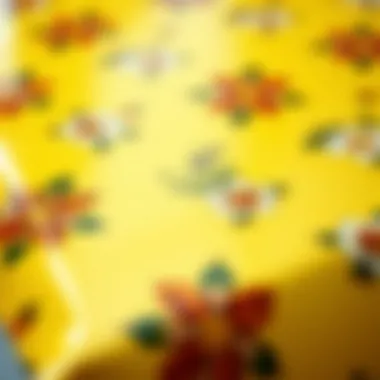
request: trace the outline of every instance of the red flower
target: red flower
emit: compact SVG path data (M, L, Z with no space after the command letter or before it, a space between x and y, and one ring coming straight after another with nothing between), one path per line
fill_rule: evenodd
M110 24L103 18L96 14L89 14L87 15L81 15L77 18L65 16L58 17L46 28L44 37L50 46L57 47L64 47L71 44L80 43L87 44L93 42L98 37L110 29Z
M46 80L34 77L32 77L24 80L20 88L20 92L22 93L24 97L27 101L32 102L43 100L45 100L50 92L50 86Z
M38 310L35 304L28 304L21 308L21 309L15 317L10 323L8 327L9 332L13 339L21 339L31 328L35 323L37 319L38 315Z
M367 254L369 254L375 256L380 256L380 229L378 228L371 227L367 228L364 228L359 231L358 239L361 249L365 250Z
M60 16L55 18L47 28L46 28L44 37L50 46L56 47L60 47L68 45L72 40L75 33L75 24L74 20L68 17L64 16Z
M87 212L93 204L93 195L86 193L82 194L76 194L54 195L44 194L35 198L36 211L41 213L41 220L35 220L38 238L42 240L61 240L65 235L77 217Z
M268 113L272 113L278 111L283 103L284 98L287 92L287 86L285 82L282 78L269 77L252 79L244 77L237 78L220 78L216 81L214 86L215 94L212 100L212 104L215 109L219 111L231 113L237 111Z
M0 224L0 242L12 242L18 240L30 239L34 234L34 230L33 225L29 222L31 221L27 219L23 216L19 215L15 217L10 217L1 221Z
M86 193L81 194L57 195L49 195L45 194L34 196L27 202L22 212L18 212L7 217L0 221L0 241L7 244L17 241L34 241L61 240L67 232L76 218L88 212L93 203L93 195Z
M160 296L169 312L174 330L171 345L160 372L160 380L191 380L203 377L209 380L242 380L244 375L244 353L241 348L243 344L255 340L258 334L268 322L273 310L273 293L267 288L249 289L245 291L236 291L230 288L231 279L226 271L219 266L209 270L203 280L205 287L202 291L186 287L167 284L160 288Z
M345 59L352 59L356 58L356 41L354 33L348 33L344 31L338 31L333 33L330 38L332 49L338 57Z
M261 289L254 289L239 293L231 300L228 311L229 318L236 334L243 336L252 336L256 337L257 335L268 322L273 310L273 293L263 288Z
M21 11L21 12L30 10L32 9L38 5L40 1L38 0L12 0L12 5L14 10L17 11Z
M370 61L379 58L380 54L380 35L377 31L364 29L366 30L336 31L331 34L329 40L330 40L331 48L334 54L341 59L358 62L363 61Z
M74 39L79 42L87 44L92 42L100 35L109 30L109 26L106 21L98 15L94 14L92 15L88 15L79 19L76 24L74 35Z
M228 199L228 203L233 207L244 210L249 209L253 206L259 201L259 197L257 193L256 192L249 189L236 189L238 190L233 190L228 194L227 195Z
M278 111L282 104L284 97L286 93L286 85L283 79L277 78L265 78L258 83L254 90L253 107L261 112L266 113L270 113Z
M238 95L237 84L234 79L226 78L218 78L215 83L215 96L213 99L213 106L217 110L227 112L233 111L235 109L240 106L239 101Z
M0 116L4 116L6 117L13 116L21 111L25 104L25 98L22 93L16 92L13 93L0 95Z
M77 119L76 123L77 127L77 131L81 137L88 138L94 138L100 135L101 133L100 121L96 120L96 118L89 116L81 116Z

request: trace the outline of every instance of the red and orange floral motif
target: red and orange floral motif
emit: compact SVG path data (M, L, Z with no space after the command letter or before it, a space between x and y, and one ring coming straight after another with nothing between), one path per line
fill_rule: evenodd
M34 10L40 7L45 4L45 0L11 0L10 2L13 10L17 12L21 12Z
M258 216L264 215L273 210L278 202L286 195L287 185L280 182L265 184L258 184L251 181L247 180L236 174L234 169L222 162L219 151L212 148L199 150L191 159L190 164L184 175L180 176L167 175L165 178L166 183L175 191L186 194L200 196L205 200L218 212L236 225L246 225L251 222Z
M118 113L113 113L98 111L83 111L78 113L60 126L57 132L58 136L70 140L88 145L98 150L103 151L107 150L115 144L119 140L135 140L139 135L137 124L140 113L139 107L133 106L127 106Z
M65 15L61 16L57 16L43 29L42 37L49 47L56 48L62 48L74 45L86 46L91 44L113 29L109 20L97 13L87 13L74 17Z
M335 156L342 157L346 156L355 158L356 160L365 164L378 165L380 161L380 131L379 127L380 123L379 119L366 117L361 119L339 124L331 124L320 127L313 132L307 140L307 147L313 150L321 150Z
M298 93L293 89L285 78L277 76L272 76L264 75L259 72L249 70L243 74L235 77L227 76L220 76L215 79L209 89L201 93L202 99L206 100L214 110L220 113L228 114L235 123L243 123L248 121L256 115L271 115L279 113L284 106L295 103L300 99Z
M380 63L380 31L371 27L363 26L349 29L337 29L332 31L328 36L324 42L324 45L332 55L340 61L347 62L359 67L369 67L376 63Z
M50 85L47 80L28 73L20 75L16 78L8 78L3 80L0 84L0 116L13 116L18 114L29 105L37 105L44 104L48 101L51 91Z
M31 329L35 324L38 318L39 314L39 309L36 303L27 303L20 308L14 318L9 322L8 326L8 330L11 337L15 340L19 340L23 338Z
M234 277L227 266L217 263L208 267L202 275L199 288L195 288L183 284L163 283L158 288L158 296L168 312L165 325L158 323L154 326L154 321L139 321L133 325L131 330L133 337L142 343L148 344L165 343L167 350L158 378L162 380L191 380L201 378L212 380L240 380L246 377L246 363L259 334L269 322L272 315L274 303L274 294L271 289L263 287L253 287L246 289L236 289Z
M23 195L15 194L11 196L11 202L8 208L4 211L0 221L0 242L4 249L4 261L8 263L12 263L20 258L31 244L37 243L50 244L55 244L61 242L73 228L88 231L96 229L99 225L99 221L89 214L94 203L94 195L89 192L78 192L73 189L70 181L66 178L57 178L48 188L30 195Z

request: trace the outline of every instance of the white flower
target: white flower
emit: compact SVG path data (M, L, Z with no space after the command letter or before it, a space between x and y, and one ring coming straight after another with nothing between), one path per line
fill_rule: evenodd
M276 199L275 191L267 187L255 187L242 180L236 181L236 180L222 188L214 189L206 194L207 198L217 211L233 220L238 221L248 219L254 214L261 213L265 213L271 209L272 209Z
M357 158L360 162L369 163L376 159L380 156L380 128L377 126L366 128L359 125L349 125L347 126L343 126L341 131L333 135L325 145L325 148L332 153L339 155L350 155Z
M81 115L71 120L63 129L63 133L65 137L91 144L103 143L107 144L116 141L123 133L125 127L122 120L111 115L98 113L100 114L87 114Z
M155 48L153 49L137 50L118 53L111 58L111 63L134 75L141 76L153 76L169 72L177 67L183 62L183 58L181 55L166 49L159 49Z
M375 274L380 275L380 253L370 251L368 247L365 247L360 240L366 230L368 230L380 235L380 225L378 222L374 221L367 223L356 221L346 221L338 230L338 243L342 250L342 252L353 260L367 263Z
M8 98L13 95L19 93L20 89L20 84L18 79L14 77L3 77L1 78L0 79L0 99L4 99Z

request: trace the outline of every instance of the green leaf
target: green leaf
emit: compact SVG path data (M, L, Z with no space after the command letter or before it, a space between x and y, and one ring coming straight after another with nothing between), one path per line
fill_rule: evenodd
M380 154L378 154L374 156L371 160L371 164L375 166L376 168L379 167L380 167Z
M354 63L355 67L361 70L366 71L372 68L373 66L373 60L369 58L365 57L363 57L354 61Z
M319 129L313 132L309 137L306 142L306 148L309 149L314 150L323 148L336 134L337 132L336 128L328 127L330 128L323 129Z
M379 120L374 116L370 114L363 114L359 116L358 120L358 124L359 128L364 129L371 129L376 128L379 123Z
M213 89L205 87L201 87L203 88L197 88L191 91L191 98L199 102L207 102L212 98L213 94Z
M364 37L371 36L373 35L373 31L370 25L364 24L363 23L355 25L354 29L353 29L356 35Z
M231 117L231 119L234 125L241 126L247 123L251 120L253 116L252 112L242 109L240 109L232 112Z
M65 195L70 194L73 190L73 184L71 178L67 176L56 177L48 186L47 189L48 194L53 195Z
M318 239L322 244L329 247L333 247L337 246L338 242L338 236L336 231L332 230L324 230L319 234Z
M376 221L380 222L380 209L379 207L375 209L372 212L372 216L374 220L375 221Z
M298 106L304 103L304 99L303 95L299 92L295 91L288 91L285 95L283 99L283 100L286 105L293 106Z
M110 141L105 138L99 138L95 140L93 144L96 151L100 152L104 152L109 151L110 147L111 146Z
M349 375L348 380L371 380L371 378L369 374L364 370L360 368L355 368L357 369L352 370Z
M352 271L353 276L358 280L365 281L370 281L376 278L376 274L375 274L371 265L368 261L359 260L353 264Z
M3 262L7 265L12 265L16 264L19 260L23 258L27 252L28 248L28 246L26 242L16 242L12 244L5 247L3 254Z
M49 106L50 104L50 99L46 96L40 96L42 97L37 97L32 99L31 102L33 105L39 108L45 108Z
M317 53L324 53L330 50L331 48L331 42L327 39L321 39L323 40L316 41L313 45L313 50Z
M134 322L129 326L128 331L128 335L137 342L145 347L150 348L158 348L163 347L167 343L169 334L168 333L168 328L166 322L162 318L158 317L150 316L146 316Z
M97 231L101 228L102 224L99 218L96 217L91 215L84 215L76 219L75 224L75 229L79 231L88 233Z
M272 184L269 189L274 193L276 197L281 198L285 196L288 191L288 187L286 184L282 183L274 183L276 184Z
M235 279L233 274L229 267L223 263L219 262L216 262L209 265L204 271L201 275L200 279L200 283L201 287L206 289L209 288L219 287L224 288L232 288L235 284Z
M176 178L172 176L166 175L162 176L163 180L175 191L184 193L197 194L202 194L210 190L221 187L226 186L230 183L233 177L233 171L228 168L224 169L216 170L213 169L207 172L193 173L188 174L185 178Z
M245 69L243 73L243 79L245 79L252 82L257 82L261 80L263 76L261 71L257 68L255 67L249 67Z
M130 141L134 141L138 139L139 137L139 133L138 129L134 126L129 126L131 125L127 126L123 129L123 138Z
M256 350L252 353L249 365L250 369L252 373L258 376L266 376L270 377L278 375L280 371L280 364L276 352L271 347L266 345L262 345Z
M217 170L210 176L209 180L208 189L213 188L224 188L228 186L232 181L235 175L234 170L231 168L219 168L221 169Z
M232 218L233 220L234 225L238 227L244 227L248 225L253 221L254 217L254 212L251 210L243 210L245 211L240 211L234 214Z

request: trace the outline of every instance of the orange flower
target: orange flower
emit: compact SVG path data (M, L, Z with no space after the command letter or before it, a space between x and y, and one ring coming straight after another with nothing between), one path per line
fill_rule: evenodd
M45 32L45 38L49 45L56 47L60 47L68 45L72 40L75 33L75 24L74 20L68 17L64 16L60 16L55 18L47 28Z
M35 78L31 78L26 80L20 90L23 94L26 99L32 102L46 99L50 91L50 87L47 81L40 79Z
M16 93L0 96L0 116L12 116L20 112L23 107L25 104L25 98L21 93L15 92Z
M286 85L283 79L277 78L264 78L255 88L253 100L253 107L258 110L265 113L271 113L279 110L280 106L281 106L286 89Z
M236 290L233 285L234 281L229 269L220 264L211 265L203 274L201 281L202 289L192 289L188 287L182 287L170 286L165 288L165 293L172 297L165 297L164 302L174 321L180 324L185 331L179 338L175 339L165 360L160 375L161 380L193 379L202 377L212 380L240 380L244 378L244 362L239 343L254 340L259 332L267 323L272 315L274 298L271 290L263 288L258 289Z
M215 96L213 99L213 106L216 110L220 111L229 112L235 109L239 106L239 102L237 85L237 81L232 78L221 77L216 80L215 85Z
M365 30L339 31L333 32L330 37L330 41L332 50L336 56L345 60L356 61L369 61L378 58L380 55L380 35L377 31L364 29Z
M248 209L254 205L259 200L258 197L258 193L257 195L254 191L247 189L239 189L241 190L231 192L227 195L228 197L228 203L232 206L239 209Z
M98 15L94 14L90 14L92 15L87 15L78 20L75 27L74 36L75 40L81 43L87 44L93 42L97 37L105 32L111 28L106 21Z
M371 255L376 256L380 256L380 232L379 228L365 228L360 231L359 230L358 238L360 246L360 247Z

